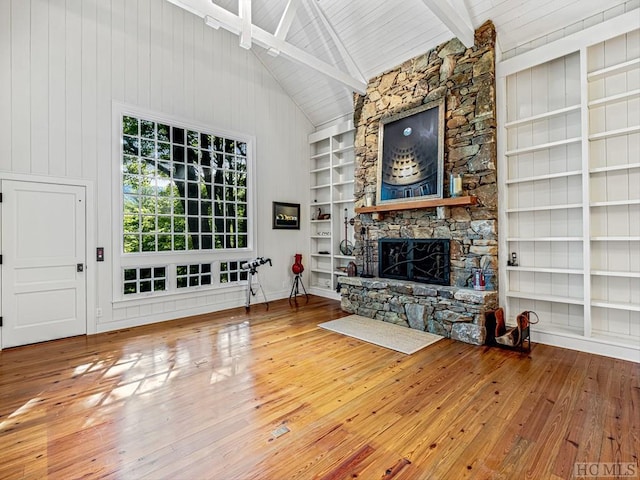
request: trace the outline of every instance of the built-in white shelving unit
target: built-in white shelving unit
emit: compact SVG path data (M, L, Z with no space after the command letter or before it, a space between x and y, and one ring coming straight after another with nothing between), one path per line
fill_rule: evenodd
M521 310L535 310L541 321L534 328L534 340L633 360L640 361L640 162L640 31L633 15L626 14L597 26L498 64L498 87L499 123L502 127L499 137L499 173L501 177L500 220L501 302L512 320ZM518 266L507 266L513 251L518 258Z
M348 220L354 218L354 168L355 164L354 147L354 130L352 122L344 122L316 132L308 136L311 149L310 166L311 184L310 213L311 223L310 248L311 264L309 268L310 274L310 293L336 299L341 298L336 291L338 277L346 274L346 268L349 262L355 260L355 256L343 253L340 248L341 241L345 239L344 228L345 214ZM352 246L354 241L354 228L350 223L347 227L347 238ZM318 220L319 214L330 215L330 219Z

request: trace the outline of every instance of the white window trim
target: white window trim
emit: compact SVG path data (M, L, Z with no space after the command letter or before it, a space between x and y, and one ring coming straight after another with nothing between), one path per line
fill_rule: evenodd
M112 107L112 191L114 196L112 200L112 234L113 302L117 303L139 299L161 298L166 296L185 295L206 290L220 290L239 285L220 284L217 275L211 285L177 289L175 274L175 264L213 262L212 270L219 272L219 262L243 260L257 256L256 248L257 204L256 181L256 156L255 137L247 134L224 129L182 118L114 101ZM247 247L240 249L199 250L180 252L147 252L132 254L124 254L122 249L123 227L123 187L121 179L122 144L122 118L124 114L186 128L241 140L247 144L247 205L249 210L247 218ZM124 295L122 277L122 272L125 267L168 266L167 291Z

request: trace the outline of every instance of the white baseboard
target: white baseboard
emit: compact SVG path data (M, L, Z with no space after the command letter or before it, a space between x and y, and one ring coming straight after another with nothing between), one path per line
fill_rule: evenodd
M146 325L173 320L185 317L215 312L219 312L225 310L245 306L245 296L236 298L211 304L203 305L185 309L176 310L148 315L144 315L98 324L96 333L103 333L116 330ZM267 301L269 302L289 297L289 291L283 290L267 293ZM260 292L256 296L251 299L250 307L258 307L264 303L264 298Z
M640 346L625 345L595 338L588 338L561 332L550 332L533 330L531 333L532 342L539 343L605 356L638 363L640 363Z

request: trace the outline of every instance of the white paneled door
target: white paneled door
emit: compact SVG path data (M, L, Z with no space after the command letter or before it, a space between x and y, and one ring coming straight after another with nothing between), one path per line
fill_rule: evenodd
M2 230L2 315L3 319L2 340L3 348L67 337L86 333L85 218L85 187L54 184L2 180L2 208L1 212Z

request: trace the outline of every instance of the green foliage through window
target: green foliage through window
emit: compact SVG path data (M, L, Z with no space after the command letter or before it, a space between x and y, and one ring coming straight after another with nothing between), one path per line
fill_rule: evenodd
M244 263L248 260L242 260L238 261L221 262L220 267L220 277L219 279L220 283L231 283L248 280L247 270L242 270L241 267L242 263Z
M176 278L177 288L195 287L200 285L207 286L212 284L211 267L211 263L201 264L179 265L176 268Z
M155 266L153 267L142 267L130 268L128 267L123 269L123 292L125 295L141 293L147 293L167 290L167 268L164 266Z
M123 193L122 211L123 233L123 253L129 253L247 248L248 244L247 204L247 144L243 141L126 115L122 119L122 136L121 177Z

